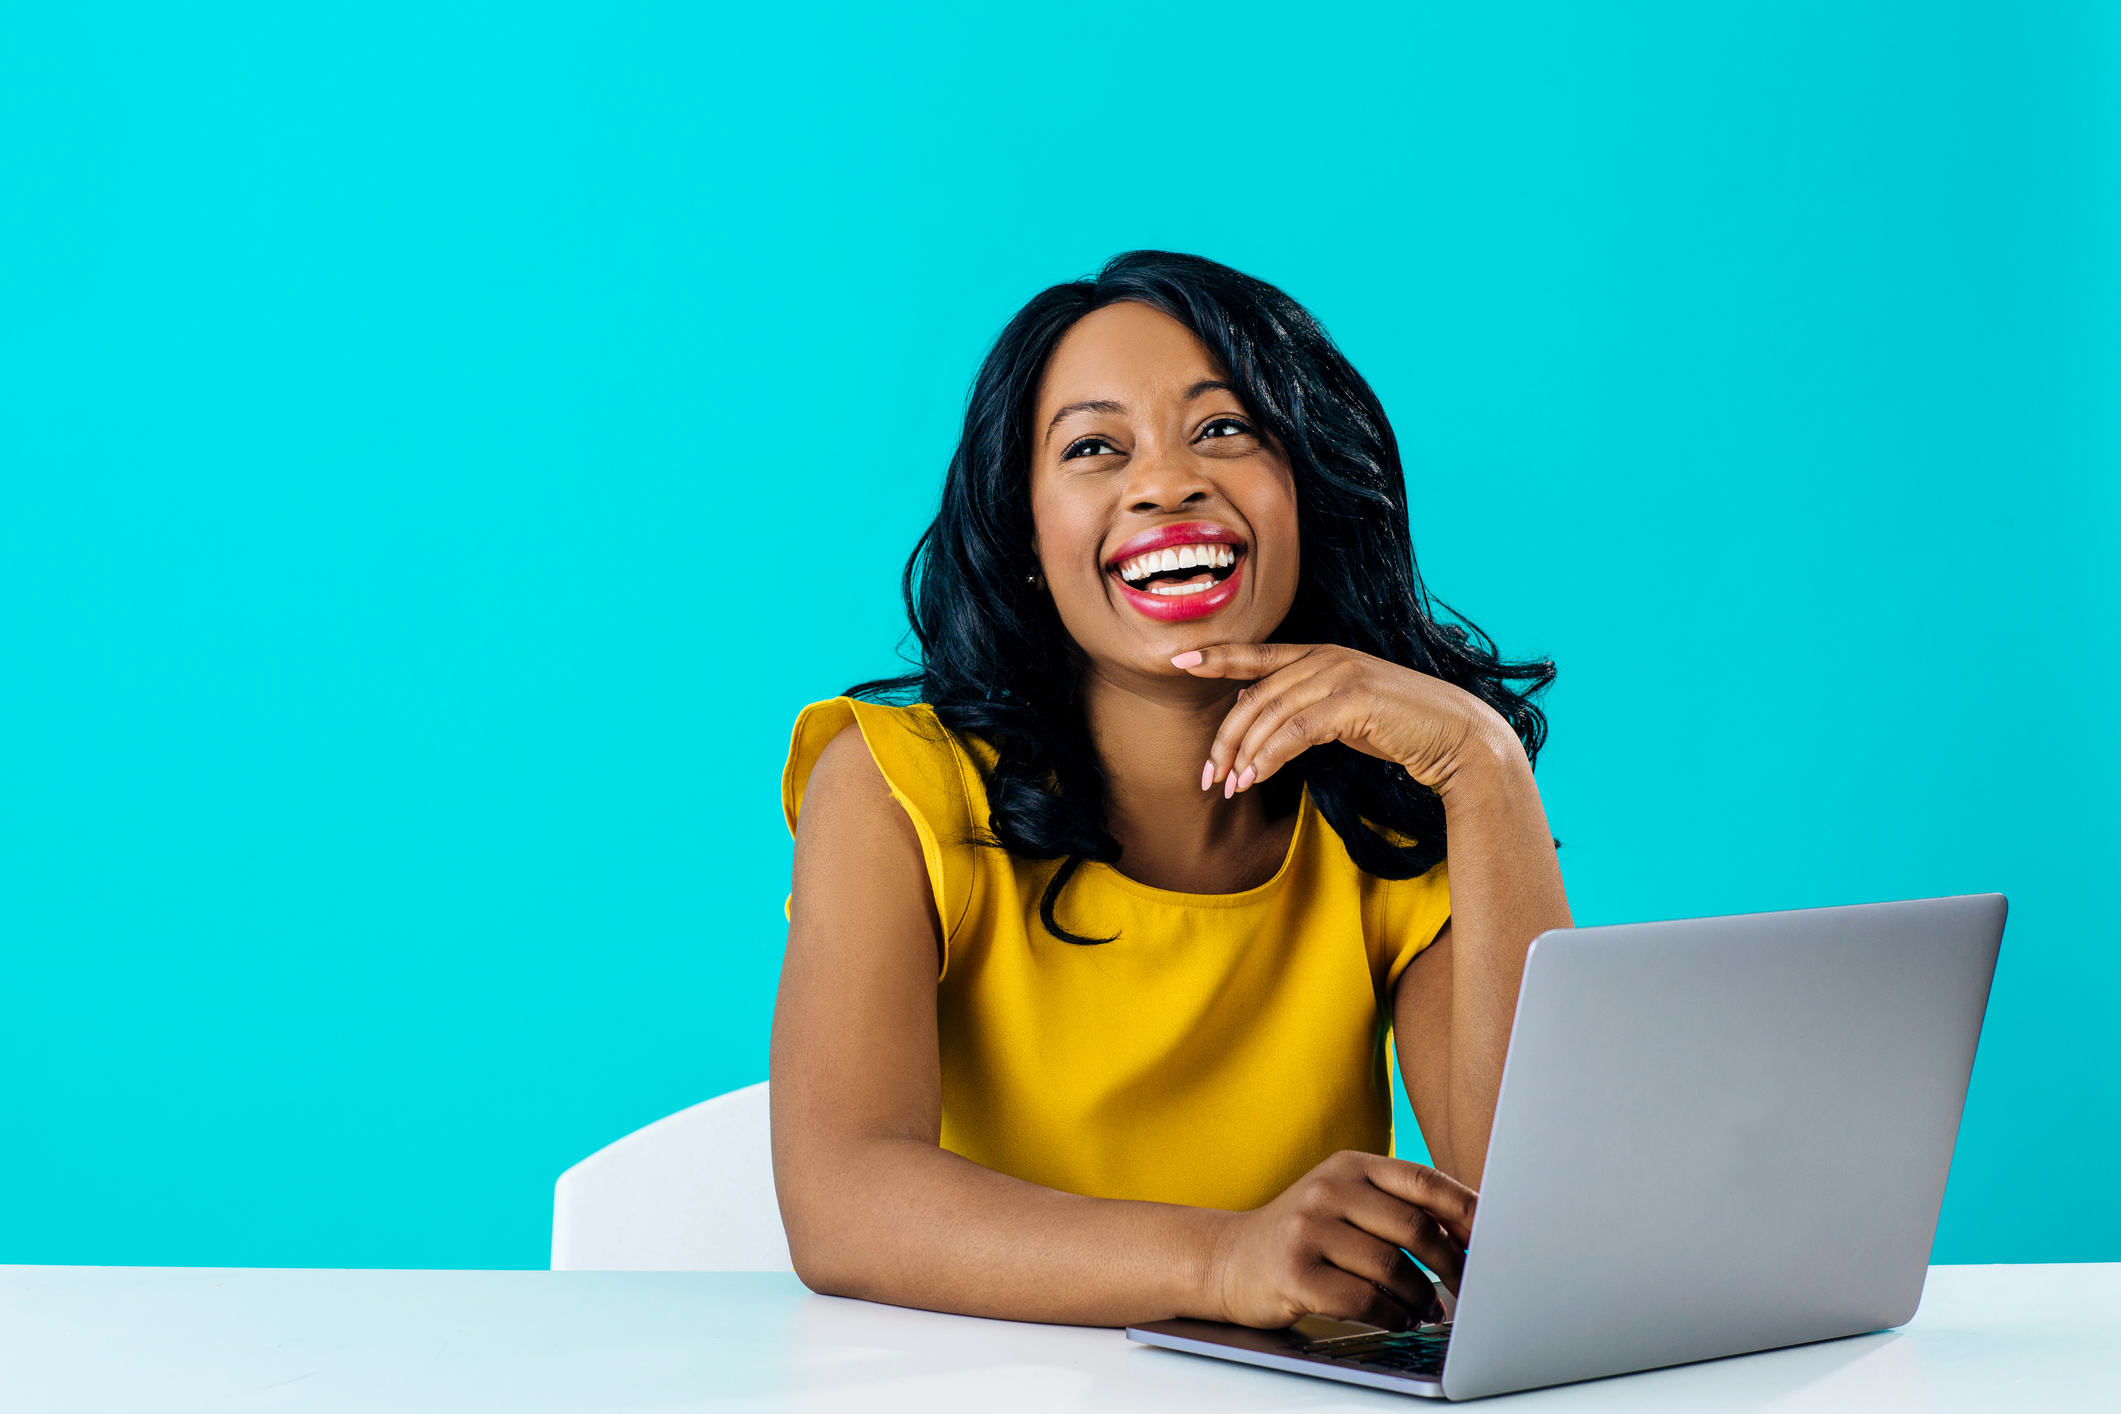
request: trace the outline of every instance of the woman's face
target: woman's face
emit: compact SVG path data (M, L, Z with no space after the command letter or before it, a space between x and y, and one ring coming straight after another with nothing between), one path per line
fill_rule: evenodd
M1149 306L1130 302L1108 306L1079 320L1061 340L1044 372L1033 426L1031 490L1039 566L1067 632L1098 667L1185 678L1168 660L1192 648L1265 640L1287 615L1295 594L1300 563L1294 485L1285 457L1259 432L1206 347L1182 324Z

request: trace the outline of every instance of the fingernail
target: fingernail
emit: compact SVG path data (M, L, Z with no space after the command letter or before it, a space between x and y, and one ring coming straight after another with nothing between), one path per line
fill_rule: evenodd
M1210 789L1213 783L1214 765L1212 759L1204 764L1201 780L1201 790L1204 792Z
M1242 791L1249 788L1255 779L1255 771L1253 767L1248 766L1240 775L1237 782L1237 790Z
M1229 775L1224 778L1224 792L1225 799L1233 798L1236 788L1236 776Z
M1190 651L1177 655L1171 659L1173 666L1182 669L1188 669L1200 665L1204 657L1203 653L1199 651Z

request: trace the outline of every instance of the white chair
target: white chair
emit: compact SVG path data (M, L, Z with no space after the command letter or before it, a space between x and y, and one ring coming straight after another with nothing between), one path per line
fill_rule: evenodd
M792 1263L776 1200L771 1162L768 1084L762 1082L691 1106L621 1138L566 1170L556 1181L551 1264L553 1270L613 1270L790 1271Z

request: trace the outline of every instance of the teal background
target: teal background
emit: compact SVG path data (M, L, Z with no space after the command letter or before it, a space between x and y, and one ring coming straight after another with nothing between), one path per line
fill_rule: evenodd
M894 664L898 566L933 507L966 384L987 340L1032 291L1137 245L1201 251L1281 284L1319 313L1378 388L1406 445L1423 569L1508 648L1560 661L1543 781L1579 919L1615 921L1999 889L2014 908L1936 1250L1944 1262L2121 1259L2113 815L2121 197L2116 13L2098 4L1684 3L977 7L366 4L10 7L0 25L0 241L0 1262L543 1266L552 1180L569 1162L658 1115L762 1076L788 858L776 780L796 708Z

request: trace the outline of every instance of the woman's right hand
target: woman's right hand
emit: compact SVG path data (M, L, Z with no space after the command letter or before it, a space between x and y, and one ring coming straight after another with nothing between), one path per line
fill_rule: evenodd
M1406 1254L1413 1252L1455 1293L1477 1203L1477 1193L1430 1167L1358 1151L1342 1151L1326 1159L1262 1209L1234 1215L1217 1246L1210 1283L1225 1320L1257 1328L1280 1328L1308 1314L1398 1330L1443 1318L1432 1283Z

